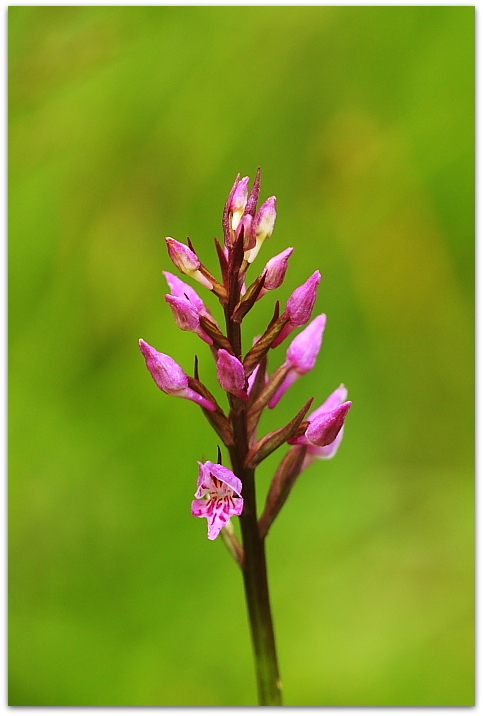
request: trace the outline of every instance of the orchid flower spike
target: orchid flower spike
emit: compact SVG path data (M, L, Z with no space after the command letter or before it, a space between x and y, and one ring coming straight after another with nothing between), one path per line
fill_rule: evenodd
M199 270L201 263L195 252L191 250L188 246L170 237L166 237L166 241L169 255L171 259L180 272L189 276L196 280L211 291L214 285L207 279L203 275Z
M304 330L293 339L287 351L286 359L284 366L289 369L286 377L268 404L270 408L274 408L285 393L298 378L312 370L315 365L317 357L321 347L323 335L326 323L326 314L321 314L314 319Z
M216 411L216 406L210 401L205 398L189 387L188 382L188 377L180 365L172 358L168 355L159 352L143 340L139 341L140 348L145 358L147 367L158 387L165 393L190 400L198 404L202 407L210 411Z
M200 517L205 517L208 521L208 539L214 540L228 523L231 516L242 514L244 501L241 496L242 484L238 477L230 470L222 465L208 461L204 463L199 462L200 468L195 499L192 503L192 515Z

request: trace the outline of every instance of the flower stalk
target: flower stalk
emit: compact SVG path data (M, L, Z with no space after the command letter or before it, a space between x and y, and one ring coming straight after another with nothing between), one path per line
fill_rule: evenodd
M197 281L219 299L225 318L225 333L203 300L192 287L168 272L164 272L171 292L166 298L178 328L196 333L210 348L216 363L218 383L225 392L228 410L224 410L200 379L196 357L194 376L188 376L175 360L141 340L140 345L149 371L161 391L196 402L230 454L231 469L223 465L221 451L218 447L218 462L200 463L197 490L192 505L192 515L208 519L208 539L214 540L220 535L242 571L254 656L259 702L262 706L282 706L282 693L268 583L265 541L269 531L301 473L315 460L332 458L341 442L345 420L351 406L343 384L316 410L306 418L312 398L297 412L289 423L261 437L257 435L260 419L265 409L275 407L294 382L313 369L321 345L326 319L322 313L310 322L321 277L317 270L302 286L294 290L281 316L278 301L266 328L243 357L242 323L249 311L284 282L293 247L289 248L272 258L251 285L246 283L247 273L273 231L276 218L276 197L271 197L257 210L260 188L260 170L249 193L249 178L237 176L225 206L222 222L224 246L215 238L221 274L221 281L202 263L189 239L187 246L170 237L166 239L169 256L181 273ZM256 467L270 454L285 445L289 448L278 467L269 489L263 514L259 517L256 500ZM284 341L291 332L306 326L290 343L285 362L269 376L267 372L270 350ZM241 543L237 538L230 520L237 515L240 521Z
M249 450L246 404L231 397L231 418L235 441L229 449L232 466L236 475L240 476L243 486L244 508L240 520L244 554L243 579L254 654L259 703L263 706L282 706L282 691L280 679L269 593L264 537L260 535L257 514L255 476L255 470L245 466ZM229 293L229 300L225 312L227 334L239 360L242 356L242 347L241 324L233 320L233 312L240 299L240 284L237 276L232 277ZM239 237L236 243L240 243L243 237Z

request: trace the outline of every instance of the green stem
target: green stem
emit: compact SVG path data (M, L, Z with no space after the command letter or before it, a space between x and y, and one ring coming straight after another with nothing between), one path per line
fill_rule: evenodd
M244 509L240 518L244 555L243 575L246 600L254 654L259 701L261 706L282 706L282 696L269 594L264 539L260 534L257 517L255 478L255 470L245 468L245 460L249 450L246 415L246 405L234 397L231 401L232 410L230 415L236 443L229 449L233 470L242 482L243 488ZM229 340L240 360L242 350L240 325L231 320L231 314L238 297L233 290L225 315Z
M245 425L245 440L238 442L231 452L232 462L235 474L243 481L244 510L240 518L245 560L243 574L246 599L254 653L259 700L261 706L282 706L282 696L269 594L264 540L259 533L256 508L255 476L253 469L244 469L240 447L246 442L246 423ZM244 424L244 410L237 415L233 415L235 431Z

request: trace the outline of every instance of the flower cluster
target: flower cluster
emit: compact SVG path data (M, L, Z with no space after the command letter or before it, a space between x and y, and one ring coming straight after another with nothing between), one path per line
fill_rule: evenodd
M237 177L226 203L222 221L224 242L215 241L221 272L220 280L201 262L190 240L187 245L169 237L166 241L170 259L181 273L195 280L217 297L223 309L225 324L224 330L194 288L173 274L164 272L170 292L165 297L178 328L197 334L210 347L216 363L218 382L227 395L229 411L225 412L211 392L200 380L197 367L194 376L189 376L173 358L156 350L141 339L140 346L148 369L156 383L163 392L190 400L198 404L230 453L233 470L221 464L221 452L218 463L200 463L198 486L192 506L192 514L208 519L208 539L215 539L223 529L228 530L231 516L242 515L244 507L243 482L245 472L254 470L259 463L280 446L288 443L289 449L278 468L268 493L265 509L259 521L260 532L264 536L283 505L297 477L316 459L326 459L334 456L342 439L344 422L351 405L343 384L336 389L321 406L306 416L312 401L308 402L287 425L260 438L257 433L260 418L265 408L274 408L294 382L313 369L321 347L326 321L324 313L311 320L321 276L316 270L304 284L294 290L281 313L278 301L264 333L255 339L251 348L243 356L241 334L241 322L255 304L284 282L293 247L289 247L269 260L260 274L247 286L247 274L265 242L271 237L276 219L276 197L270 197L259 207L260 171L249 193L249 177ZM269 376L268 370L269 350L281 344L295 329L305 327L288 345L285 362Z

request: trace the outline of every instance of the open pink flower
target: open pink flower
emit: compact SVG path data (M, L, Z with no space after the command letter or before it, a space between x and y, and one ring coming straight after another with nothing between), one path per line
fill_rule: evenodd
M243 510L243 500L241 496L242 484L232 471L220 464L215 464L210 461L204 463L199 462L200 468L197 484L198 488L195 494L196 499L192 502L192 515L200 517L205 517L208 521L208 539L214 540L233 515L240 515Z

